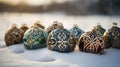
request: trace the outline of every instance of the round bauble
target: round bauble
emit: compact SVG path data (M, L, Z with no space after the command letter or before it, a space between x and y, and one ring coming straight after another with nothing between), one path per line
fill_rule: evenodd
M47 40L47 34L43 29L38 26L35 25L33 26L26 31L23 38L23 42L26 49L34 49L43 48L47 46L46 44Z
M24 31L20 30L22 29L17 28L16 24L13 24L11 28L6 32L4 38L6 45L7 46L9 46L15 44L22 43L23 35L24 35Z
M113 23L113 27L109 29L109 30L105 32L104 36L105 44L106 42L105 46L106 44L106 48L110 48L111 47L115 48L120 49L120 29L117 25L117 23Z
M47 40L47 44L49 49L54 51L66 53L66 52L70 52L74 50L76 44L76 40L74 36L74 35L71 34L68 30L63 28L63 26L59 27L58 29L56 29L49 33L48 39Z
M98 31L97 32L94 28L94 30L87 32L81 35L81 37L79 39L78 44L80 51L82 51L92 53L103 53L104 47L104 40L101 33Z

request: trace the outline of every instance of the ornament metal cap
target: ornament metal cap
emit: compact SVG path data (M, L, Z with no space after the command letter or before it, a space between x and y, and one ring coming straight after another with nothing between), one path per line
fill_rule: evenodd
M28 25L26 23L21 23L23 24L20 26L25 27Z
M78 25L77 24L73 24L73 27L78 27Z
M17 24L13 23L12 26L12 28L17 27Z
M33 26L37 26L43 29L45 29L45 27L44 26L40 24L40 21L36 21Z
M62 23L58 22L58 27L61 29L65 28L64 27Z
M117 27L117 22L113 22L113 27Z
M53 25L57 26L58 22L56 20L55 22L54 20Z
M100 29L101 25L98 21L97 26L98 29L99 27Z

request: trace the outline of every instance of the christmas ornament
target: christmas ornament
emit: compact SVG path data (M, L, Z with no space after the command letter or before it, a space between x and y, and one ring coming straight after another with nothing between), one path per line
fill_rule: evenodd
M81 35L81 37L79 39L78 44L80 51L88 52L93 53L103 53L104 45L104 40L101 33L95 29L93 29L93 30L85 33Z
M59 28L59 25L63 24L57 21L54 21L52 25L49 26L46 30L46 31L48 34L53 30Z
M49 33L49 35L47 41L48 48L51 50L59 52L70 52L74 50L76 42L76 40L74 36L74 35L71 34L68 30L63 28L63 25L60 25L58 29L56 29Z
M116 24L114 21L113 26L112 28L105 32L104 37L106 48L110 48L112 46L114 48L120 49L120 29L117 25L117 22Z
M71 31L70 32L74 35L76 39L76 44L78 41L78 39L84 32L82 29L78 28L77 24L74 24L73 28L69 30Z
M11 28L12 29L10 29L6 32L4 37L6 45L7 46L9 46L15 44L22 43L22 40L24 33L21 29L17 28L16 24L13 24Z
M43 48L47 46L46 43L47 39L47 35L45 31L43 29L36 25L33 26L26 31L23 38L23 42L26 49L34 49Z

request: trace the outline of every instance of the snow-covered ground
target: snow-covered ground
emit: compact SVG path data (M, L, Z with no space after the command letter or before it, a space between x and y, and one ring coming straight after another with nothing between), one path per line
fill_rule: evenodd
M23 45L24 44L19 44L7 47L5 46L4 39L4 35L5 31L9 29L10 28L12 23L17 23L19 28L23 22L27 23L28 26L30 26L36 21L41 21L41 24L45 25L46 28L48 26L53 23L52 22L57 20L58 21L63 23L65 27L65 28L69 29L73 27L71 26L74 24L78 24L79 27L85 31L88 31L92 29L94 25L97 25L98 21L104 28L108 29L111 28L112 22L118 22L118 26L120 27L120 17L118 16L100 16L95 15L83 16L74 16L66 15L63 13L45 13L41 14L35 13L37 14L21 13L22 14L14 13L0 13L0 67L120 67L120 50L118 49L109 48L111 49L105 49L105 54L103 55L95 54L80 52L76 46L76 50L75 48L74 52L66 53L61 53L53 51L48 50L47 48L32 50L26 50Z

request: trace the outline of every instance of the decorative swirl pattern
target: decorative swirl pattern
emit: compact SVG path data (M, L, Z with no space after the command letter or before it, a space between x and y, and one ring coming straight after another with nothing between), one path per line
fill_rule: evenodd
M46 41L47 37L47 34L43 31L44 30L39 27L31 27L33 28L29 28L24 35L23 40L24 45L26 49L34 49L43 48L47 46L46 43L47 39Z
M68 30L64 29L56 29L54 30L49 34L47 42L48 48L51 50L61 52L70 52L74 50L76 42L74 41L76 41L74 37L75 36L72 36Z
M111 41L113 49L114 48L120 49L120 28L115 27L109 30L111 31L109 34L111 33L112 35L111 36L111 40L113 41Z
M111 47L115 48L120 49L120 28L116 26L113 26L112 28L105 32L104 36L105 44L106 48L110 48Z
M97 30L96 32L90 31L92 32L87 32L82 35L79 40L78 44L81 51L93 53L101 53L99 52L103 51L104 47L104 40L101 35Z

